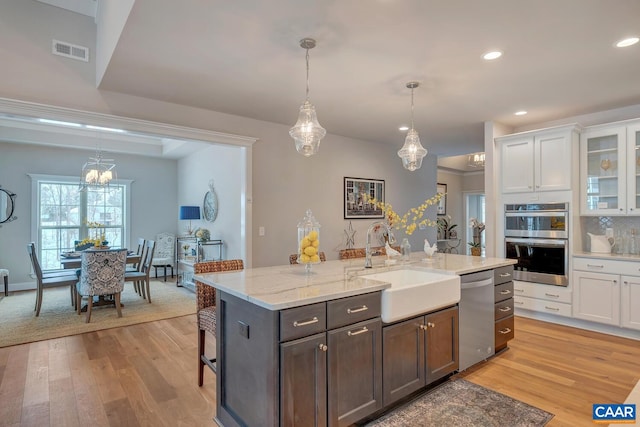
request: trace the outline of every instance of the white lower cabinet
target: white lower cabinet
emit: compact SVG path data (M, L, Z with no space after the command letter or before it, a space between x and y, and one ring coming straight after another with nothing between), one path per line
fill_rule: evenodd
M628 276L621 276L621 326L633 329L640 330L640 277Z
M572 317L572 300L571 291L564 287L527 282L514 280L514 307L533 311L542 312L569 317Z
M637 261L627 261L593 258L586 258L574 257L574 266L572 279L573 291L573 315L577 318L636 330L640 330L640 271Z
M620 275L575 271L573 277L573 285L574 289L573 314L575 318L613 325L619 325L620 321Z

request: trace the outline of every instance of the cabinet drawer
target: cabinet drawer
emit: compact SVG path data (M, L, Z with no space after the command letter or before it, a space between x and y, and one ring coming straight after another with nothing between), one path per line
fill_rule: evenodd
M587 258L573 257L573 269L576 270L625 275L640 276L640 263L637 261L627 261L592 258Z
M500 302L495 303L495 319L496 321L512 315L513 315L514 306L513 297L508 299Z
M519 296L533 298L537 298L549 301L554 301L571 304L572 300L572 292L565 287L518 281L514 281L514 285L513 289L515 297Z
M326 330L326 306L324 302L288 309L280 311L280 341L282 342L311 335L317 333L322 332Z
M494 301L497 302L505 300L513 297L514 293L514 286L512 281L511 281L495 286L494 291Z
M514 316L510 316L499 321L495 322L495 347L498 348L505 344L508 341L514 338Z
M327 304L327 315L328 321L327 328L332 329L380 316L381 312L381 292L370 293L326 302Z
M514 271L513 265L508 265L510 266L505 266L494 269L494 284L497 285L507 282L512 281L513 277L513 269Z
M572 317L572 305L565 303L549 301L524 297L514 296L514 309L521 308L539 312L543 312L558 315L569 317Z

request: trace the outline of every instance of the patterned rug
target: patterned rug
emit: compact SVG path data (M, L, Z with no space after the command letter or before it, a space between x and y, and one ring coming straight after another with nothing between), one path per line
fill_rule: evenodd
M454 379L446 382L374 421L365 425L369 427L419 427L426 426L487 427L531 427L544 426L552 419L554 415L512 398L485 388L462 379Z
M85 315L78 316L71 306L69 288L65 287L45 289L43 295L43 303L39 318L34 316L35 290L27 291L13 292L7 297L0 299L0 347L3 347L105 329L130 325L192 314L196 311L195 294L185 289L176 287L175 282L167 282L152 280L150 284L152 303L149 303L134 292L132 284L127 283L121 297L123 317L118 318L114 306L93 308L90 324L85 323Z

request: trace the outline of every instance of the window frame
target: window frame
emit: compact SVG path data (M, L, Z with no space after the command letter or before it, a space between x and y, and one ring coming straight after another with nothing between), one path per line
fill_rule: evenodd
M29 173L28 175L31 179L31 217L30 221L31 231L31 241L36 242L36 246L38 253L38 259L42 260L42 246L41 237L38 232L40 215L39 184L43 181L65 184L75 184L79 183L79 177L75 176L36 174ZM125 193L123 201L123 212L124 218L122 238L123 247L128 247L130 242L131 210L131 185L134 180L122 179L113 180L114 184L125 186ZM80 226L81 230L86 228L86 226Z

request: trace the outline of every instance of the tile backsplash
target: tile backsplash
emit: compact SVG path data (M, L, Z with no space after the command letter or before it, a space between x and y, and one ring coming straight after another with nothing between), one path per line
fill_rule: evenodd
M619 254L640 254L640 217L622 216L619 217L607 216L601 217L581 217L581 227L583 235L583 251L588 252L590 243L587 233L599 235L605 235L607 227L613 229L613 235L615 240L615 244L612 252Z

